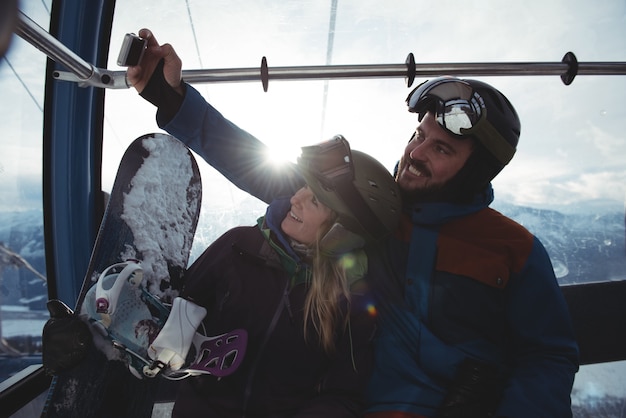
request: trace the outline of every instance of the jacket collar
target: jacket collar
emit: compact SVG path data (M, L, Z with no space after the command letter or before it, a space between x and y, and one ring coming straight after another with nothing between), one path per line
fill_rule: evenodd
M290 244L290 240L280 227L285 215L290 207L290 198L278 198L269 205L265 216L259 218L257 224L267 243L278 257L280 263L287 273L290 278L291 286L308 281L310 275L310 271L309 267L299 255L294 250Z
M258 223L259 226L269 240L271 241L270 232L271 232L280 245L280 249L284 251L288 256L297 262L301 262L302 260L300 256L295 252L291 245L289 237L283 232L280 226L284 218L291 207L290 198L282 197L272 201L268 207L264 217L259 218Z
M283 220L291 205L290 198L277 198L269 205L265 216L259 218L257 222L260 229L270 246L274 249L281 259L281 263L290 275L294 277L294 284L307 280L310 274L310 265L290 245L291 241L280 227ZM368 269L367 256L364 250L360 249L356 249L341 256L346 258L346 273L349 285L364 277Z
M439 202L417 203L408 208L411 219L414 224L431 225L435 226L444 224L450 220L471 214L488 207L492 202L494 198L494 193L491 183L481 192L476 194L472 202L468 204L456 204L445 202Z

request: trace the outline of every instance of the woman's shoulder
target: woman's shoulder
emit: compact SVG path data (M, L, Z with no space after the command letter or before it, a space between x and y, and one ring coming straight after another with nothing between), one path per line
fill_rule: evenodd
M349 287L352 288L359 280L364 279L367 274L368 268L368 260L366 252L362 249L356 249L339 257L339 262L344 268Z
M235 246L246 246L242 243L250 242L254 240L263 240L263 236L256 226L237 226L228 230L212 242L204 252L206 254L211 254L215 255L217 253L223 252L224 250L229 251Z

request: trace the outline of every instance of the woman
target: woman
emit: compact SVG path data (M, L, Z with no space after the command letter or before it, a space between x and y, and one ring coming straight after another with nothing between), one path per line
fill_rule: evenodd
M367 258L362 248L394 230L399 219L401 204L395 181L384 167L368 155L351 150L344 137L339 136L318 145L304 148L297 164L304 184L292 197L274 200L256 226L234 228L215 241L188 270L181 298L176 299L174 308L163 331L151 347L151 357L175 369L179 367L187 352L176 345L189 340L189 333L181 332L181 321L194 330L201 320L205 335L234 336L246 342L231 351L231 357L221 371L217 366L214 375L187 378L182 381L173 412L173 417L357 417L363 413L363 393L372 365L372 345L375 319L368 309L367 287L362 279L367 271Z

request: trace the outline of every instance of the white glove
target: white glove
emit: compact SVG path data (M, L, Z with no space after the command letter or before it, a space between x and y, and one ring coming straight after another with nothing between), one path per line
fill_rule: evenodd
M144 374L149 377L155 377L166 365L173 371L180 369L184 364L196 330L208 312L205 308L183 298L178 297L174 299L172 308L169 316L164 326L148 349L148 357L153 360L152 365L144 367Z

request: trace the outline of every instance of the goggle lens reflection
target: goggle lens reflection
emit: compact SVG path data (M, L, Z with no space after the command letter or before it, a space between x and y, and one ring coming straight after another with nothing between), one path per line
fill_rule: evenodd
M473 128L480 120L485 107L483 99L473 89L467 82L449 77L441 77L423 83L419 86L409 95L407 102L410 111L419 113L425 109L428 104L434 103L435 117L438 123L445 129L451 133L458 136L467 135L462 131Z

